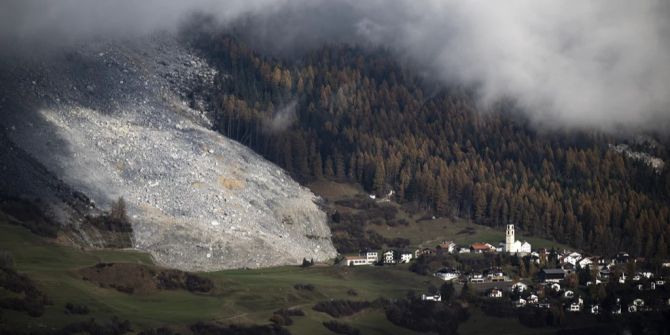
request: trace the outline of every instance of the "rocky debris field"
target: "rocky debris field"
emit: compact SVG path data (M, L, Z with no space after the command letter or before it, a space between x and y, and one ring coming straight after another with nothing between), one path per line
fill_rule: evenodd
M141 41L116 41L83 46L75 51L2 60L0 79L4 94L0 96L1 124L9 139L70 187L91 199L98 208L107 208L120 196L127 201L133 223L135 247L151 252L158 264L185 270L209 271L229 268L262 267L299 263L304 257L320 261L334 257L336 253L332 245L326 216L315 203L316 197L293 180L282 170L240 144L211 131L206 109L209 91L217 72L183 43L169 36L154 36ZM29 193L54 193L54 190L23 190Z

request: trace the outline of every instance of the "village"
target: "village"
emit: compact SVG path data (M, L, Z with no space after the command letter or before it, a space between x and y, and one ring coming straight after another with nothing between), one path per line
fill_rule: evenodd
M499 306L503 309L551 309L569 313L600 315L607 313L612 316L670 309L670 292L667 288L666 279L670 272L670 261L663 260L653 263L646 259L632 257L625 251L609 257L589 255L572 250L532 249L530 242L515 240L514 224L506 226L505 241L495 245L484 242L477 242L462 247L451 241L444 241L433 248L418 248L412 251L408 250L363 251L358 255L345 257L341 264L349 266L411 264L409 270L433 276L469 292L473 298L484 304ZM421 295L421 300L436 302L442 301L440 290L433 288ZM433 272L431 265L441 265L450 263L455 266L442 266ZM467 265L467 260L476 260L474 267Z

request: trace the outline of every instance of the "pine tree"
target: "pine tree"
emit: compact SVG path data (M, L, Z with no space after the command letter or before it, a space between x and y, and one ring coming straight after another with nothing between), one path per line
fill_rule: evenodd
M375 193L382 194L385 190L385 184L386 173L384 163L382 159L378 159L375 166L373 183L372 188Z

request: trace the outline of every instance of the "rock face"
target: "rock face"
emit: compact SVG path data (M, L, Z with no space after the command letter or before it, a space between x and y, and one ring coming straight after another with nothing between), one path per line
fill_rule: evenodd
M103 43L82 47L74 51L41 56L5 58L0 65L0 109L2 113L0 124L11 142L41 164L66 185L94 201L98 208L108 208L115 199L122 196L126 200L133 223L135 247L150 252L159 264L184 270L210 271L229 268L262 267L299 263L305 257L320 261L335 257L325 213L315 204L316 197L289 177L285 172L240 144L211 131L204 107L216 71L183 44L168 36L155 36L142 41ZM24 190L15 185L9 192L28 195L57 194L56 190L43 185ZM15 177L4 175L2 179ZM190 103L184 102L188 95Z

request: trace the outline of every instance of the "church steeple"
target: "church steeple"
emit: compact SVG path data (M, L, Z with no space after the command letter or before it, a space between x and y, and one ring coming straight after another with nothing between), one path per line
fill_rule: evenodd
M513 250L513 247L515 240L514 224L508 224L506 230L505 247L505 251L508 252L515 252L515 250Z

